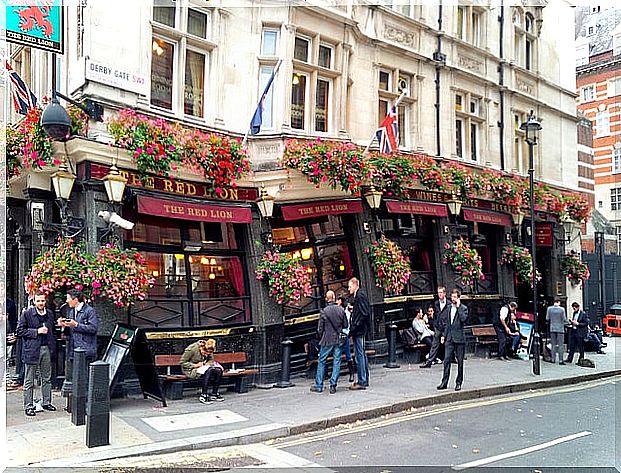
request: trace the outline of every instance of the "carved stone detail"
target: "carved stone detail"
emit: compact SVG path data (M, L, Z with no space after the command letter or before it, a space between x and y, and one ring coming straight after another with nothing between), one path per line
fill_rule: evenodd
M458 57L458 64L459 66L478 73L484 73L484 66L485 66L484 62L474 58L460 54Z
M388 40L403 44L409 47L416 47L416 34L412 32L405 31L394 25L386 24L384 30L384 38Z

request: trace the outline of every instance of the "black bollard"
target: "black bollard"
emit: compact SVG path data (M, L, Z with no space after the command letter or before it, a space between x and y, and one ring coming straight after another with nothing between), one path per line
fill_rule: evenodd
M86 414L86 445L90 448L109 444L110 422L110 404L109 381L109 364L102 361L97 361L90 364L88 387L88 400Z
M290 365L291 351L293 343L291 339L286 339L281 342L282 348L281 377L280 381L274 385L274 387L285 388L294 386L294 384L290 382Z
M393 322L388 325L389 334L388 332L388 347L389 355L388 362L383 366L386 368L398 368L401 366L396 363L396 339L397 327Z
M65 342L65 378L61 390L61 395L66 398L66 406L65 410L71 415L72 399L72 395L73 385L72 381L73 377L73 363L70 357L70 344L68 338Z
M77 426L84 425L85 421L86 406L88 382L88 377L86 361L86 350L82 348L77 348L74 350L73 363L73 390L72 395L71 418L72 423Z

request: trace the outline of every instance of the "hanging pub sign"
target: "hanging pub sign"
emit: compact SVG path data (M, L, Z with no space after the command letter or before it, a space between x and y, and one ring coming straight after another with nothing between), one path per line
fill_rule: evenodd
M7 41L60 54L64 53L63 33L64 27L64 11L61 0L43 0L26 2L22 0L1 0L5 7L6 23L6 28L5 32Z

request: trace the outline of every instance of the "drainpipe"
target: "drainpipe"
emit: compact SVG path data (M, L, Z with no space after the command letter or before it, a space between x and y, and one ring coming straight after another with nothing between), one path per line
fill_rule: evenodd
M441 157L441 144L440 121L441 114L440 111L440 98L441 94L440 79L441 69L446 61L446 56L441 52L442 48L442 19L443 9L442 0L439 1L438 20L438 25L437 48L433 55L433 59L436 63L435 70L435 87L436 97L435 101L436 121L436 156Z
M501 0L500 15L498 19L499 23L499 58L500 60L498 68L499 78L499 90L500 112L500 118L498 122L499 133L500 161L500 166L501 170L505 170L504 136L504 123L505 119L504 100L504 40L504 0Z

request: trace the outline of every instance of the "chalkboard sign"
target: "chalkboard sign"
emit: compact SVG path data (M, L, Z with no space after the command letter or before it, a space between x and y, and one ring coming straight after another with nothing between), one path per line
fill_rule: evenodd
M109 386L111 391L119 378L121 366L130 352L135 336L135 329L131 327L122 325L117 325L106 350L102 360L109 364Z

